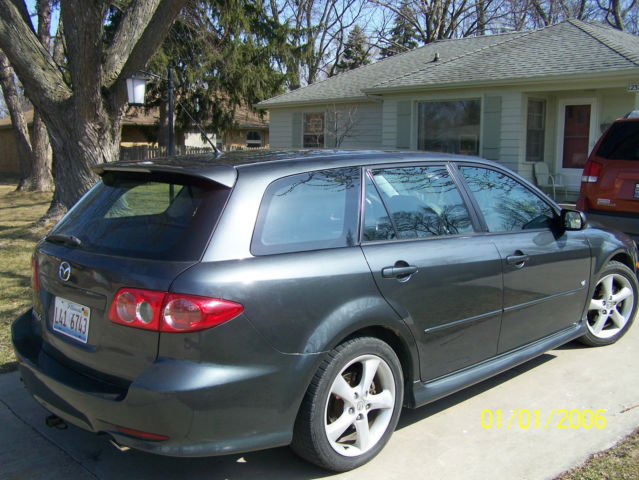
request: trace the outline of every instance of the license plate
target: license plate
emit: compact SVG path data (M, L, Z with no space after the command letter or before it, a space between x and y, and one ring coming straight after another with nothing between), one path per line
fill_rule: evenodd
M55 300L54 313L52 326L54 331L70 337L83 343L87 342L89 328L90 312L90 308L56 296Z
M635 198L639 198L639 183L638 183L636 184L635 185L634 193L633 197Z

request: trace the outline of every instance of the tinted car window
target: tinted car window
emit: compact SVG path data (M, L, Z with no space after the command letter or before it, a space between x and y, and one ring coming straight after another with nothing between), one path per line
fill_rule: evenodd
M357 242L357 233L360 184L360 170L356 168L347 168L306 173L282 178L270 184L264 195L260 208L251 247L252 254L260 255L352 246Z
M65 217L51 233L75 236L81 240L80 248L90 251L129 257L175 261L197 260L201 256L230 190L214 183L198 179L173 175L169 178L158 174L123 174L107 173L103 178Z
M639 122L621 122L613 123L599 147L597 155L603 158L614 160L639 160Z
M445 167L414 167L377 169L372 171L373 178L397 232L397 238L404 239L468 233L473 231L469 215L455 184ZM366 219L366 225L371 220Z
M551 226L554 216L552 208L539 197L512 178L495 170L473 167L461 167L460 170L476 199L490 232L497 232L547 228Z

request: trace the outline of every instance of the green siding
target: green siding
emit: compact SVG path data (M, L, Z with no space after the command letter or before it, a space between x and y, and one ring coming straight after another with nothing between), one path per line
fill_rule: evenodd
M397 141L396 148L410 148L411 118L412 101L399 101L397 104Z
M291 117L291 148L302 148L302 125L303 121L301 112L292 112Z
M482 156L487 159L498 161L500 157L501 118L501 96L488 96L484 98L484 110L483 123L482 127L483 131L482 137L483 139Z

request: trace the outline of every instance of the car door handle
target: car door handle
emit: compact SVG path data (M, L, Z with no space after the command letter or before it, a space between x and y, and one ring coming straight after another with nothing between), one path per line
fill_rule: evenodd
M516 266L518 268L522 268L525 264L530 258L530 256L522 253L523 252L517 251L515 254L505 257L508 264Z
M409 276L417 272L419 269L415 266L408 265L406 266L402 266L384 267L382 270L382 278L404 278Z

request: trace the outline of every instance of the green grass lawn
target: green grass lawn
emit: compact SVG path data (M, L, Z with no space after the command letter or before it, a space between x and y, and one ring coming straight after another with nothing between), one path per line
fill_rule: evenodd
M13 320L31 306L31 289L30 284L31 268L30 259L35 245L40 238L45 235L49 227L37 227L33 224L44 215L51 200L52 193L37 193L15 192L16 184L0 180L0 374L16 369L15 358L10 338L10 326Z

